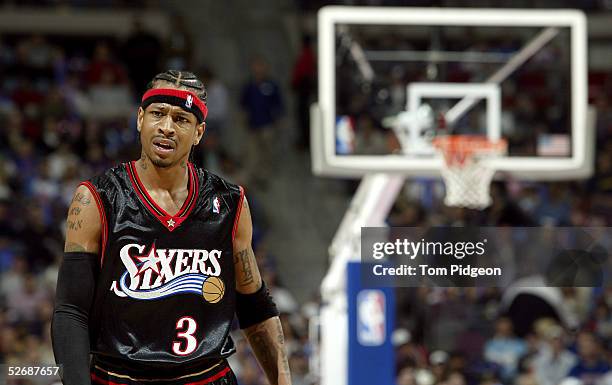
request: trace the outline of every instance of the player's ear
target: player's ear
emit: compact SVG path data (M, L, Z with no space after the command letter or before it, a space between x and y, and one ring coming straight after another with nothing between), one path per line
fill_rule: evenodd
M198 145L202 138L205 131L206 125L206 123L205 122L201 122L203 123L197 125L196 128L196 137L194 141L194 145Z
M141 107L139 107L137 117L137 129L139 133L141 130L142 123L144 116L144 109Z

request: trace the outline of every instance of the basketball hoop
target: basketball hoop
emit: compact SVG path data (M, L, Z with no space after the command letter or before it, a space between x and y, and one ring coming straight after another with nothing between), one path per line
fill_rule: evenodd
M492 141L483 136L459 135L448 135L435 137L432 142L434 147L444 156L444 166L441 171L446 188L446 194L444 202L447 206L464 207L475 209L483 209L491 204L491 199L489 193L489 187L493 176L496 170L486 161L499 156L507 152L507 144L505 140Z

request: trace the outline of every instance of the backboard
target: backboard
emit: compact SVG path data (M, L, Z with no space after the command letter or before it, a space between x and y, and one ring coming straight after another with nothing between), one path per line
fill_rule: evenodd
M479 134L494 140L502 138L509 142L507 155L488 160L494 169L527 180L557 180L586 178L593 172L594 114L587 106L587 51L586 18L582 12L571 10L469 9L437 8L344 7L323 7L318 14L319 102L311 109L312 163L315 174L335 176L359 176L375 172L400 173L407 176L439 176L443 161L430 142L435 136L450 134Z

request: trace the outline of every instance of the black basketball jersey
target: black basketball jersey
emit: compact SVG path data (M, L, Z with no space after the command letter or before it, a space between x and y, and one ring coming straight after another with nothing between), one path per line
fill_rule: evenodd
M152 200L139 178L135 163L129 162L111 169L85 183L94 193L102 220L102 239L99 275L97 279L94 304L90 313L90 330L92 353L99 358L120 359L136 363L166 367L229 356L235 349L229 333L235 310L235 285L232 244L240 212L243 189L205 170L188 165L189 189L187 198L179 212L172 217Z

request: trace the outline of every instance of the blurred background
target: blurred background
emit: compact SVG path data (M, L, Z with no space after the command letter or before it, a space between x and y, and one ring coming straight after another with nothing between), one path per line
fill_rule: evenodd
M353 5L579 8L600 25L612 22L612 0L523 0L511 1L478 0L262 1L231 0L225 1L17 0L0 3L0 364L54 363L49 333L57 271L62 252L67 208L77 184L119 162L137 158L139 149L135 120L138 102L148 81L157 73L170 68L193 71L207 84L209 113L205 138L195 155L195 162L246 188L254 222L254 247L261 271L281 311L295 385L318 384L317 343L310 321L320 307L319 285L329 265L327 249L357 185L357 181L314 177L310 169L308 107L316 98L316 10L326 4ZM486 384L555 385L571 376L584 384L609 384L612 359L612 291L600 289L570 288L554 291L555 308L525 331L504 315L504 292L497 289L398 289L397 329L393 340L397 350L397 385ZM602 29L590 37L589 100L597 109L597 137L596 174L588 180L568 183L494 182L492 190L494 204L485 211L453 210L442 205L443 195L425 192L428 181L408 181L387 222L395 226L422 226L435 224L609 226L612 218L612 29ZM240 334L236 333L239 349L231 362L241 385L264 385L263 376ZM366 116L362 125L355 126L365 153L396 145L382 128L368 125ZM559 83L558 93L566 92Z

